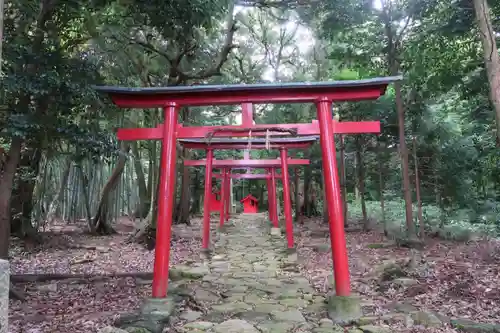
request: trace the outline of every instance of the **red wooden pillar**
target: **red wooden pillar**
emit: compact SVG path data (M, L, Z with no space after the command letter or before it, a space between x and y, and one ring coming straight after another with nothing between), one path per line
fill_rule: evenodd
M210 236L210 197L212 189L212 169L213 155L213 151L210 147L207 151L205 174L205 183L204 206L203 231L202 247L205 251L209 248Z
M152 287L152 298L162 298L166 297L168 288L169 266L172 216L175 193L175 188L176 144L177 111L175 103L170 103L164 107L164 117L163 134L161 156L161 169L158 203L158 213L156 233L156 243L154 269Z
M275 168L271 168L271 180L272 200L273 204L272 205L273 226L277 228L279 227L278 219L279 215L278 211L277 210L277 197L276 170Z
M227 179L226 186L227 184L226 199L226 210L225 214L226 218L226 221L229 221L230 215L230 211L231 191L232 191L231 184L231 169L228 168L227 171L227 176L226 174Z
M227 187L227 172L225 168L223 168L221 174L221 194L220 214L220 218L219 225L221 228L224 224L225 218L226 203Z
M324 180L330 231L330 235L335 281L336 294L339 296L350 296L350 277L344 229L344 224L343 205L341 195L341 187L338 173L336 155L336 149L334 141L334 136L332 114L331 108L333 103L326 99L317 100L317 112L320 131L320 142L322 151L323 169Z
M287 238L287 244L288 248L294 248L293 225L292 215L292 211L290 199L289 178L287 158L287 150L284 148L280 148L280 152L282 172L283 194L284 207L285 219L285 223Z

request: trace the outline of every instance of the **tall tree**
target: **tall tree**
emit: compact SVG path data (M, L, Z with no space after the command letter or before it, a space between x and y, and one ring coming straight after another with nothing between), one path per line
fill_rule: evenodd
M492 24L491 11L486 0L473 0L475 12L478 24L480 34L480 38L482 42L483 48L484 59L488 80L490 87L490 97L494 110L496 119L497 135L496 141L498 146L500 147L500 59L496 42L496 35L495 30Z
M202 2L193 0L187 4L158 3L158 7L151 6L151 4L135 3L131 6L125 6L119 7L123 14L133 18L125 28L117 17L111 18L111 27L106 28L106 39L118 45L129 44L125 51L137 69L136 75L140 76L139 82L148 86L165 85L171 86L187 84L192 81L203 82L217 76L222 75L222 66L227 62L229 55L235 46L233 40L236 29L236 24L234 18L234 1L220 1ZM99 206L101 208L94 221L104 225L109 224L107 220L106 204L110 199L110 192L102 191ZM155 66L154 71L145 67L151 59L140 64L134 59L144 52L151 58L160 58L163 66ZM178 22L166 23L157 13L163 10L173 10L179 14ZM189 184L190 177L181 177L181 192L183 198L188 198ZM178 205L182 210L182 214L176 213L176 217L185 223L189 221L189 207ZM117 164L114 174L119 176L109 178L115 186L119 180L123 171L122 164ZM216 18L220 18L225 15L226 22L221 35ZM149 210L149 220L154 224L154 210ZM141 23L143 19L148 19L149 25L144 27ZM106 228L98 231L110 230ZM184 201L189 205L189 200ZM157 59L154 63L158 64Z
M3 45L3 103L7 112L0 112L0 143L6 146L0 169L0 241L1 245L0 256L7 256L8 243L11 221L15 221L15 227L24 230L19 224L23 223L26 228L31 227L31 216L33 204L33 192L41 158L47 148L48 137L55 141L66 138L89 134L84 128L73 132L75 123L74 118L75 114L83 111L82 106L88 102L91 84L98 82L99 76L95 67L79 55L79 47L91 38L92 30L86 29L93 18L90 14L105 6L106 2L89 4L83 8L79 2L73 2L69 5L49 1L35 2L27 0L16 2L10 2L5 6ZM12 207L16 220L11 219L11 204L12 194L16 195L16 207ZM17 166L20 162L22 172L18 172Z

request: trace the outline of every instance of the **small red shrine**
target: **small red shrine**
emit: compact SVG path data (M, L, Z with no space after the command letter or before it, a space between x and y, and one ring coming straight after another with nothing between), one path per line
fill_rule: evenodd
M216 212L220 211L220 204L221 206L220 195L221 191L219 190L216 191L211 193L211 195L209 199L210 201L209 211L212 212Z
M249 194L244 198L241 200L240 201L243 205L244 209L243 212L246 213L258 213L258 199Z

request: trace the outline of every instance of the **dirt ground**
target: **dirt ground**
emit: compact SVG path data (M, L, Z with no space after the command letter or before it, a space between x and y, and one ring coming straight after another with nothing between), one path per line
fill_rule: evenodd
M492 323L500 321L500 286L499 282L500 244L495 241L480 241L468 243L454 243L431 239L427 240L425 249L417 255L418 276L413 276L419 283L408 288L380 288L379 269L383 262L416 258L411 250L392 246L381 246L372 244L388 244L379 232L348 232L347 238L353 289L382 313L394 302L406 302L418 308L438 312L444 316L465 318ZM75 279L56 281L16 283L16 287L26 293L26 302L10 301L10 333L70 332L74 333L93 332L112 323L117 316L134 310L150 292L150 283L148 279L122 277L105 279ZM118 234L104 237L92 237L82 232L82 224L72 224L54 223L43 236L46 240L41 247L28 249L18 240L13 240L11 254L11 274L89 274L96 275L131 272L152 272L154 252L127 240L134 223L126 218L121 218L117 227ZM332 275L331 253L328 249L328 227L321 223L321 219L306 219L303 226L298 227L296 239L302 271L314 284L318 291L327 292L331 289ZM171 264L174 265L198 260L201 246L200 218L193 218L191 226L175 226L173 232ZM412 329L411 331L426 332L431 330ZM456 332L445 328L439 332Z

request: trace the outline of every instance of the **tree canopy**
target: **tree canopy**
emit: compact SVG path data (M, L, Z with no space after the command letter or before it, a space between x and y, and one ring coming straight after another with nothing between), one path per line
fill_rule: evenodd
M151 86L358 79L403 73L403 83L390 88L385 96L374 102L342 103L335 107L340 120L381 120L381 135L345 136L336 141L344 186L344 198L351 220L360 217L365 220L371 215L399 225L404 214L402 199L406 200L406 227L425 224L430 232L438 232L447 225L459 222L473 228L496 230L499 223L500 200L499 151L496 141L495 106L492 93L491 65L483 51L487 45L481 33L481 19L468 1L417 0L267 1L137 1L107 0L59 2L23 0L5 4L0 129L0 234L34 235L48 217L62 214L61 208L77 199L63 196L67 187L75 187L79 199L70 218L82 217L89 220L89 229L99 232L111 231L104 226L117 214L130 213L144 218L154 216L159 160L159 145L153 142L119 143L114 136L117 127L153 127L162 121L159 110L124 112L91 89L93 85ZM295 156L311 158L312 163L297 178L293 191L303 197L295 209L309 215L323 213L321 151L316 146L309 151L290 152ZM190 213L200 211L204 171L183 169L182 159L204 157L201 151L180 151L176 220L187 222ZM255 105L255 118L258 123L309 122L317 117L314 108L299 104ZM180 116L182 122L191 125L233 124L239 121L238 106L182 109ZM265 182L255 180L235 182L237 198L249 191L265 197ZM491 28L497 31L499 6L491 3ZM216 158L238 158L242 152L216 152ZM254 158L277 157L276 152L252 152ZM93 195L81 189L86 183ZM423 216L419 216L417 207L423 207Z

